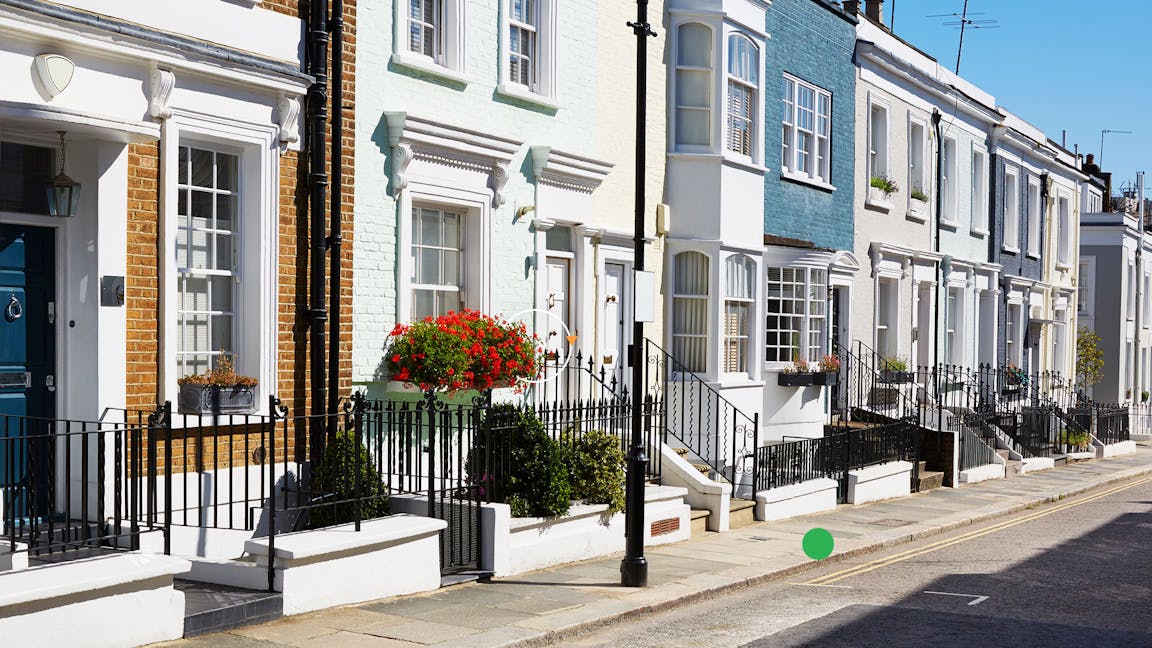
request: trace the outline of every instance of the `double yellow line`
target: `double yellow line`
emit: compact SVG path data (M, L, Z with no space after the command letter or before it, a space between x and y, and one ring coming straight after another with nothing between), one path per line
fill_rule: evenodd
M959 536L935 542L928 545L904 551L893 555L812 579L802 584L808 585L828 585L850 577L867 573L880 568L942 549L1014 526L1028 522L1077 506L1091 502L1152 481L1152 477L1145 477L1136 481L1116 487L1070 502L1062 504L1017 518L963 534Z

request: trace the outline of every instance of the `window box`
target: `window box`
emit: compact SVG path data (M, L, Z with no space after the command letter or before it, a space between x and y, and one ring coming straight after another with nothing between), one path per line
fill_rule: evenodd
M814 384L815 374L807 371L802 373L782 373L778 374L778 385L789 387L797 387L810 386Z
M831 386L839 384L839 372L817 372L813 374L813 385Z
M1021 390L1021 385L1017 384L1003 385L1001 389L1001 394L1008 396L1018 395Z
M949 393L963 390L964 386L964 383L960 381L950 381L946 380L941 383L940 390L943 393Z
M915 377L913 372L884 369L881 371L880 382L888 384L905 384L914 382Z
M255 391L251 388L238 385L221 387L222 386L187 383L179 385L178 400L178 411L182 414L243 414L255 412Z

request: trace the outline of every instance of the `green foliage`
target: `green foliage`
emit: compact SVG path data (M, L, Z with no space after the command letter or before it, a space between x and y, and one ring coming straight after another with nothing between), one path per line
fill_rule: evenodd
M324 498L320 504L311 509L309 520L310 527L317 528L355 521L355 502L344 500L352 500L356 493L356 474L360 475L361 520L366 520L387 515L389 510L388 493L379 473L373 464L368 449L362 445L358 446L353 431L339 431L327 444L323 458L313 472L311 488L314 498ZM327 504L331 502L341 502L334 506Z
M880 190L887 196L899 190L898 186L892 178L876 176L870 179L870 186Z
M1076 380L1081 389L1086 389L1102 380L1104 364L1103 352L1100 348L1100 338L1093 330L1085 326L1080 326L1077 331L1076 346Z
M567 445L566 457L572 481L572 497L593 504L608 504L610 513L624 509L625 458L619 438L600 430L592 430L571 441Z
M1087 432L1070 430L1065 429L1060 431L1059 438L1060 443L1073 446L1078 449L1082 449L1088 446L1090 442L1090 436Z
M491 501L510 504L513 517L549 517L567 515L571 500L571 488L568 470L561 447L545 433L542 423L533 413L510 404L500 404L494 406L481 423L469 454L466 468L472 483L480 486Z
M882 358L882 370L906 372L908 368L907 359L895 356Z
M929 201L929 197L926 193L919 189L911 189L910 195L912 198L920 201L926 203Z

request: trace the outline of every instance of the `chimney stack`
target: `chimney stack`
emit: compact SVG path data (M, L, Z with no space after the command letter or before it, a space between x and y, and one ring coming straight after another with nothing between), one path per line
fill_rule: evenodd
M881 26L884 26L883 13L883 0L865 0L865 13L867 18L874 23Z
M845 12L854 16L860 14L861 3L860 0L844 0L842 3Z

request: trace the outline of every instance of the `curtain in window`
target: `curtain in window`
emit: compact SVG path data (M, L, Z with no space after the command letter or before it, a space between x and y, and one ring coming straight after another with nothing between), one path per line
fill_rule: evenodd
M709 258L700 252L682 252L674 257L673 305L673 355L689 372L707 372L708 288Z

